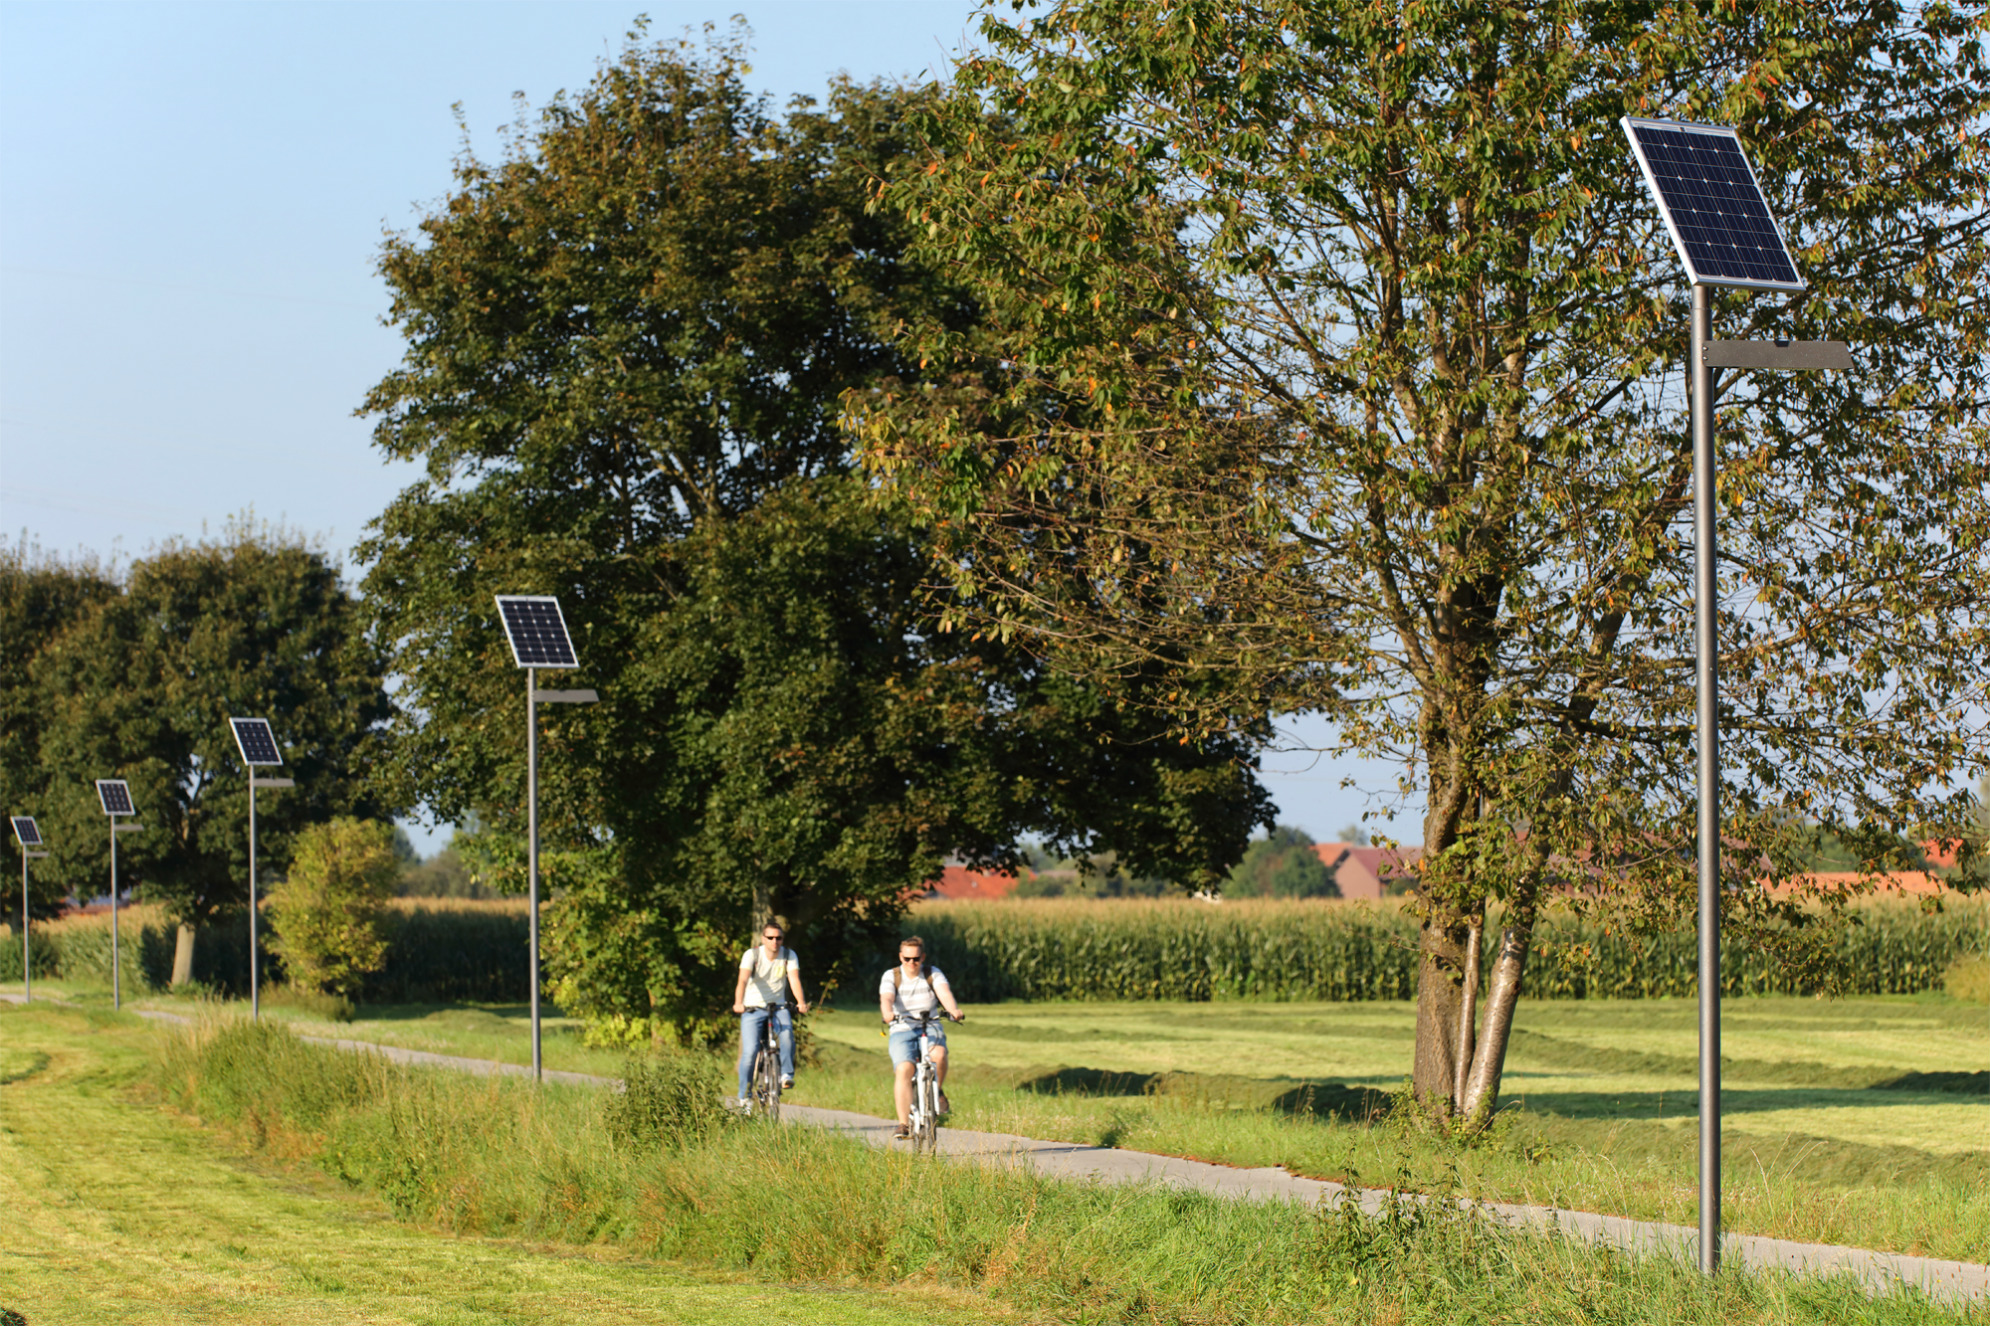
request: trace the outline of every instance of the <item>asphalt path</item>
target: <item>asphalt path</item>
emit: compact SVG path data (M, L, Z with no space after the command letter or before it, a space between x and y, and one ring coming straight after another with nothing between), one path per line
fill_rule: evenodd
M1026 1166L1041 1174L1062 1179L1113 1184L1151 1184L1192 1189L1235 1200L1286 1202L1311 1208L1351 1201L1374 1215L1392 1198L1388 1190L1364 1189L1294 1175L1281 1168L1247 1169L1142 1152L943 1127L938 1136L938 1152L961 1162ZM1729 1265L1817 1275L1850 1274L1875 1292L1908 1285L1944 1302L1990 1302L1990 1265L1730 1233L1722 1238L1722 1261ZM1698 1233L1694 1228L1550 1207L1471 1201L1459 1205L1515 1229L1551 1233L1637 1255L1665 1254L1697 1264ZM391 1062L484 1075L531 1076L528 1066L424 1052L348 1039L307 1036L304 1040L350 1052L380 1054ZM892 1140L893 1121L855 1112L784 1105L781 1121L830 1128L879 1147L904 1146ZM619 1089L619 1078L546 1070L544 1081L577 1086ZM169 1012L139 1011L140 1017L185 1025L192 1020Z

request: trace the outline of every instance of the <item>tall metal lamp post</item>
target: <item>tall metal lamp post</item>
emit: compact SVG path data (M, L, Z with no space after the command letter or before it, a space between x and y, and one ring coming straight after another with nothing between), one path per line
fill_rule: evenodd
M36 821L33 816L16 816L10 821L22 853L22 886L23 1002L31 1002L31 987L29 922L30 918L28 860L47 857L43 842Z
M1719 763L1715 529L1717 369L1850 369L1853 361L1844 342L1752 342L1712 340L1710 287L1797 292L1806 289L1733 128L1627 117L1620 121L1689 278L1693 298L1689 364L1694 468L1696 655L1699 1085L1699 1263L1708 1274L1719 1267L1721 1164L1720 1140Z
M118 922L119 888L117 874L117 840L120 833L141 831L143 826L136 823L118 824L119 817L134 815L135 811L126 780L100 780L95 783L103 812L109 817L112 935L113 939L112 968L114 1009L121 1009L121 967Z
M282 761L269 722L263 718L230 718L229 722L249 777L249 978L253 1019L259 1019L259 994L260 990L257 879L257 814L256 791L260 788L278 789L294 787L294 780L280 777L262 778L255 774L258 767L281 767Z
M540 669L576 669L577 658L556 597L500 595L495 598L515 663L527 674L526 703L528 772L528 866L532 1069L535 1080L542 1079L539 949L538 827L536 797L537 728L536 709L538 703L594 703L599 699L595 690L538 691L535 673Z

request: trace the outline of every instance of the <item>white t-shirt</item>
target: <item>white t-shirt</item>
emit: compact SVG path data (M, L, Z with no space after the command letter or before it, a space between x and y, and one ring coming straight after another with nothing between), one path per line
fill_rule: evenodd
M788 982L789 972L799 973L798 961L792 951L784 946L773 959L768 959L763 945L754 945L743 954L739 964L740 971L750 974L743 1003L748 1007L764 1007L772 1004L793 1002Z
M894 1020L904 1021L932 1011L939 1006L938 990L950 990L947 979L937 967L930 968L930 976L900 977L898 985L894 990L894 976L900 969L895 966L884 973L879 988L880 996L894 996Z

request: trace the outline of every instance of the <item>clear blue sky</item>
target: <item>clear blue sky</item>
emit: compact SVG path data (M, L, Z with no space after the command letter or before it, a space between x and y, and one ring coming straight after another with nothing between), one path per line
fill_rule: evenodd
M657 38L743 14L755 33L754 80L777 99L822 92L830 76L938 76L973 37L973 5L952 0L826 0L724 4L480 3L44 3L0 2L0 533L60 553L128 559L171 537L197 538L245 512L298 529L342 557L410 474L379 459L354 408L401 353L373 267L382 232L405 230L446 193L461 140L451 105L460 104L476 152L495 157L518 92L534 107L585 82L643 12ZM1382 767L1312 761L1306 754L1268 756L1269 781L1286 820L1326 838L1371 803L1336 785L1351 771L1373 792L1394 786ZM1399 819L1393 831L1413 842L1419 825Z

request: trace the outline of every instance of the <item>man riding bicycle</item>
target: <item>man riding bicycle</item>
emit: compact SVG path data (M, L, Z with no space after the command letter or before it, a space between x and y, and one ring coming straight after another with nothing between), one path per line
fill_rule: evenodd
M879 987L881 1018L890 1029L889 1048L895 1071L894 1090L897 1120L894 1137L904 1139L910 1136L910 1111L922 1022L940 1006L957 1022L964 1019L943 973L925 961L925 943L916 935L900 942L899 965L885 972ZM924 1033L940 1087L939 1106L943 1113L951 1109L943 1089L948 1069L945 1033L935 1020L925 1024Z
M784 928L771 921L763 927L762 942L741 955L733 1012L741 1015L741 1051L738 1065L739 1101L749 1098L751 1075L763 1025L768 1017L774 1017L778 1038L782 1090L794 1086L794 1047L792 1009L805 1014L809 1008L803 995L798 962L792 951L783 945Z

